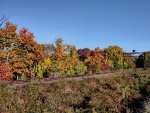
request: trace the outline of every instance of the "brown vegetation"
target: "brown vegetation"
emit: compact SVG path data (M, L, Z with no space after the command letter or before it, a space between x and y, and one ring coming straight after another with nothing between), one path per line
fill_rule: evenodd
M34 83L31 81L26 85L14 87L15 88L8 87L6 83L0 85L0 111L4 113L21 112L21 113L28 112L40 112L71 113L81 112L84 113L102 113L107 112L111 113L118 112L116 113L125 112L132 112L139 108L133 108L135 104L136 100L143 96L143 93L148 93L148 89L150 84L150 70L143 71L145 70L129 70L127 71L120 72L116 74L112 74L111 76L102 76L94 78L90 78L78 80L61 80L56 82L48 83L40 82Z

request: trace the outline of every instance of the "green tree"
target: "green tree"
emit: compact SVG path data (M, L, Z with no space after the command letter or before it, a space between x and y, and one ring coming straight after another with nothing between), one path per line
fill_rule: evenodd
M111 68L112 69L118 69L123 68L123 49L117 46L109 46L109 47L104 49L104 52L107 53L107 57L109 64L109 65Z

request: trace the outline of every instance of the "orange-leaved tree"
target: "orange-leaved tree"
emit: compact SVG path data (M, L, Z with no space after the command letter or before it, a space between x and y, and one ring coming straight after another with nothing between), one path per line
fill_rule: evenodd
M15 47L13 48L15 56L16 57L12 56L12 63L11 61L12 66L14 69L16 74L23 76L21 75L23 75L31 77L32 74L35 74L30 72L32 71L31 70L34 66L35 65L39 62L43 60L45 57L45 50L43 46L38 44L34 39L33 34L34 33L28 32L28 30L24 28L23 29L22 28L18 34L18 37L16 42L17 42Z
M11 71L14 74L18 77L19 74L21 78L22 75L30 75L31 77L31 69L35 64L36 63L42 60L45 55L45 51L44 47L38 44L33 38L33 33L30 32L26 29L25 28L21 29L19 33L17 31L17 26L9 22L6 22L5 26L0 29L0 58L1 62L5 63L9 65L10 65Z
M10 66L8 64L2 63L0 61L0 80L9 80L13 78L13 75L10 71Z

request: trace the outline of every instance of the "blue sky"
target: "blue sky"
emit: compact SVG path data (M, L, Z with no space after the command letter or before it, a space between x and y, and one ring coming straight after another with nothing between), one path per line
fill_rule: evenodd
M75 45L79 48L87 47L93 49L98 46L98 47L103 48L107 47L111 45L117 45L122 47L126 51L131 51L134 49L138 51L145 51L150 50L150 0L0 0L0 16L5 15L8 17L11 22L18 25L18 29L24 27L29 29L29 31L34 32L35 38L39 43L51 43L55 41L55 39L61 37L66 43Z

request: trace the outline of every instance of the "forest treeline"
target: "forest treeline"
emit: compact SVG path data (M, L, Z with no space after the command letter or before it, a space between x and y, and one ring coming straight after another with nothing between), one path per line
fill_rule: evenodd
M107 48L101 49L97 47L93 51L88 48L78 49L73 45L64 44L63 40L60 38L56 40L54 44L41 44L37 43L34 39L34 34L28 31L27 29L23 28L19 30L18 30L16 25L15 25L10 22L6 22L0 29L0 79L4 80L21 79L38 77L39 78L53 76L66 76L83 75L87 73L98 73L106 71L114 70L119 69L126 68L126 69L135 67L135 59L132 57L123 57L123 53L124 53L123 49L117 46L110 46Z

